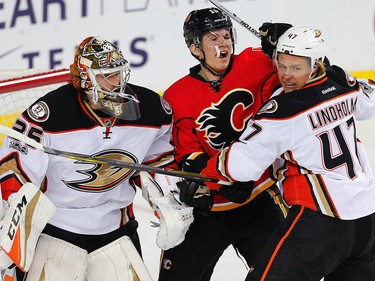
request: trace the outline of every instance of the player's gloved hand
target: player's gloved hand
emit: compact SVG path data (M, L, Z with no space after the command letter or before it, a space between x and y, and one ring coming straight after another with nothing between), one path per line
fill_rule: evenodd
M237 203L243 203L247 201L250 197L254 187L254 183L253 181L249 181L247 182L234 182L233 185L227 186L229 185L222 185L219 189L219 193L227 199L232 202Z
M214 203L213 196L211 192L207 187L199 185L197 182L184 180L176 183L177 187L180 189L180 193L179 198L181 202L183 202L189 206L200 209L211 209Z
M278 40L283 33L287 30L292 27L292 25L287 23L274 23L266 22L262 24L262 25L259 29L261 37L261 42L262 50L271 60L273 55L273 54L277 44Z

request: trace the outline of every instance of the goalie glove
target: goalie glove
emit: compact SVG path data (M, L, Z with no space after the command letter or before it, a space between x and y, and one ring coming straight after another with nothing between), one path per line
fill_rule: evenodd
M156 239L156 243L159 248L163 250L167 250L180 244L185 239L185 235L194 219L193 214L193 209L177 199L179 195L175 184L180 180L179 178L160 174L155 174L155 179L146 172L142 171L140 175L143 197L147 198L158 215L160 219L160 227Z

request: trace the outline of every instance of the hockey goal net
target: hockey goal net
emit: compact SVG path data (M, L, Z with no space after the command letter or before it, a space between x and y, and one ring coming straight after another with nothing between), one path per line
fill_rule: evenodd
M26 70L0 70L0 124L10 127L15 121L19 115L36 100L48 92L70 81L70 73L68 69L54 70L47 71L32 69ZM4 136L0 134L0 144L2 143Z

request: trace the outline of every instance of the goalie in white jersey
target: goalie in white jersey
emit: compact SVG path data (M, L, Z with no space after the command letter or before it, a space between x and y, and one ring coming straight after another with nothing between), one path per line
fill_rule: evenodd
M318 281L325 276L325 281L365 281L375 280L375 180L364 148L357 138L356 125L357 120L370 119L375 113L375 85L373 81L356 79L336 66L324 65L326 46L320 30L302 26L290 28L279 38L274 58L283 91L265 104L252 121L240 138L209 161L201 174L229 181L242 181L257 180L267 166L273 163L279 163L278 178L286 202L291 206L285 226L277 230L269 239L245 280L289 281L304 280ZM217 184L205 183L211 188L217 188Z
M55 206L56 210L43 231L36 247L36 251L26 280L50 280L138 280L129 268L135 267L128 255L134 248L129 250L129 236L140 255L141 251L137 231L137 222L133 213L133 201L136 191L129 181L135 171L103 164L84 162L46 154L9 137L6 138L0 151L0 181L3 200L7 200L10 195L16 192L27 182L32 182ZM172 118L170 108L160 95L146 88L128 83L129 73L128 63L118 48L110 42L99 37L87 37L77 48L71 70L73 83L67 84L43 96L19 116L12 128L46 146L56 149L107 158L162 167L171 167L175 163L172 155L173 149L170 143ZM16 261L17 266L26 272L29 266ZM147 274L142 280L151 280Z

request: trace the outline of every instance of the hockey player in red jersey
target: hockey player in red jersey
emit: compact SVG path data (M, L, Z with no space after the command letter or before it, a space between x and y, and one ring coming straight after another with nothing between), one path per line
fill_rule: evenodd
M215 7L191 11L185 20L183 28L185 41L192 55L198 60L199 64L191 68L190 73L173 84L165 92L164 97L171 105L174 117L173 138L175 149L175 157L181 169L192 172L200 172L210 157L227 146L241 135L248 121L279 85L279 82L271 61L260 49L247 48L238 55L234 55L235 33L230 19ZM222 187L213 196L193 196L198 185L179 184L181 200L194 208L195 219L181 244L163 253L159 281L199 281L210 280L215 265L222 254L231 244L244 259L250 267L262 244L273 228L280 226L283 221L286 210L278 199L279 191L267 173L257 182L242 183L230 188Z
M337 66L325 65L326 45L321 30L303 26L289 28L279 39L274 57L283 91L265 104L249 124L240 138L208 161L207 167L202 170L202 174L230 181L246 181L258 179L265 168L278 159L281 164L278 173L286 203L291 206L284 227L279 229L269 238L245 280L289 281L304 280L320 280L325 276L324 281L375 281L375 181L365 150L357 138L356 121L369 119L375 115L375 85L373 81L355 78ZM213 190L219 186L207 183Z
M31 182L41 190L44 194L56 206L56 211L44 229L38 242L34 258L26 280L59 280L63 281L78 280L137 280L130 268L137 268L131 262L127 248L129 236L140 255L141 251L137 231L138 225L133 212L133 201L136 189L128 182L135 170L118 168L103 164L85 162L46 154L8 137L4 142L0 152L0 178L2 197L5 201L27 182ZM72 83L62 86L40 98L18 117L12 128L46 146L57 149L130 162L165 167L174 164L173 147L170 143L172 119L171 110L167 102L158 94L146 88L128 83L129 73L128 63L119 49L112 43L99 37L88 37L81 42L76 51L74 61L71 66Z

